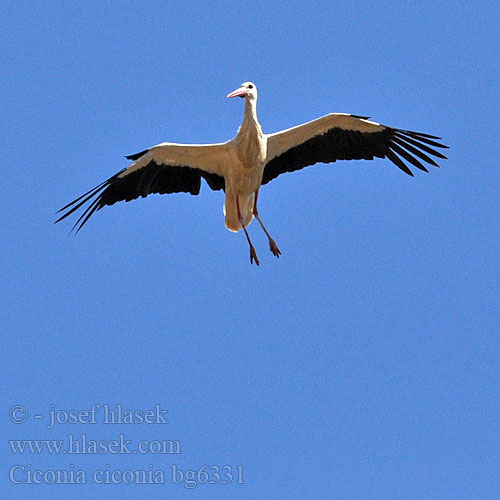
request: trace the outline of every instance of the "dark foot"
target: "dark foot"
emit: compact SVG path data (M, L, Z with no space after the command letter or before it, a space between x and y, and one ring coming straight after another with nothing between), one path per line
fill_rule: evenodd
M269 240L270 249L274 255L274 257L275 255L278 259L281 254L281 252L277 246L276 242L272 239Z
M258 266L260 266L260 263L258 258L254 247L252 245L250 248L250 258L251 264L252 264L254 260L256 264Z

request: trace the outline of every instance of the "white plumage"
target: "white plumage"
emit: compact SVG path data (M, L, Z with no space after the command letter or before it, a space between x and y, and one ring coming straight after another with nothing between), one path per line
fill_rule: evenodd
M250 261L260 264L246 228L255 216L267 235L271 251L278 257L281 253L259 217L257 202L260 187L285 172L291 172L319 162L328 163L338 160L387 158L409 175L414 175L404 161L423 171L428 171L422 162L438 166L431 156L446 159L444 155L434 149L448 147L435 141L441 138L426 134L391 128L369 120L365 117L346 114L330 114L298 126L272 134L264 134L257 118L257 89L253 83L247 82L227 96L245 98L245 107L243 121L235 138L225 143L202 145L163 143L136 154L126 157L134 162L110 178L62 208L59 212L63 212L56 223L62 220L90 201L73 228L79 231L95 211L119 201L128 201L154 193L188 192L194 195L199 193L203 177L212 190L225 190L225 225L231 231L244 230L250 249Z

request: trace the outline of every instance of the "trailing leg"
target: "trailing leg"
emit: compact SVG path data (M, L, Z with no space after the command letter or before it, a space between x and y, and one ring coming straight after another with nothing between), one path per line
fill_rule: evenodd
M255 262L258 267L260 264L259 260L256 253L255 249L251 241L247 230L245 226L243 217L241 214L238 197L236 194L236 201L238 216L239 221L245 233L250 249L250 257L251 265L255 259Z
M270 235L264 225L258 214L257 203L258 193L258 189L255 193L253 210L253 214L258 221L266 235L268 237L270 249L275 256L279 258L281 252L273 238Z

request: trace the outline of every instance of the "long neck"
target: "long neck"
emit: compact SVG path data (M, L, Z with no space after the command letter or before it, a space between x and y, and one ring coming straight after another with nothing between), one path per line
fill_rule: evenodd
M257 102L256 99L245 99L245 107L242 125L241 125L239 133L244 133L252 136L255 135L261 135L262 131L259 122L258 122L256 106Z
M238 156L243 165L249 168L254 168L256 163L264 162L265 152L262 130L257 118L256 105L256 99L248 99L245 103L245 108L243 120L236 139L238 144L237 151Z

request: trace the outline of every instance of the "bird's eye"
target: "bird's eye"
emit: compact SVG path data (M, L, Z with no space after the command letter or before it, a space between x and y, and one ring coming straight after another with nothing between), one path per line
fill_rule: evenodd
M254 86L250 84L249 86L248 84L248 89L253 89Z

